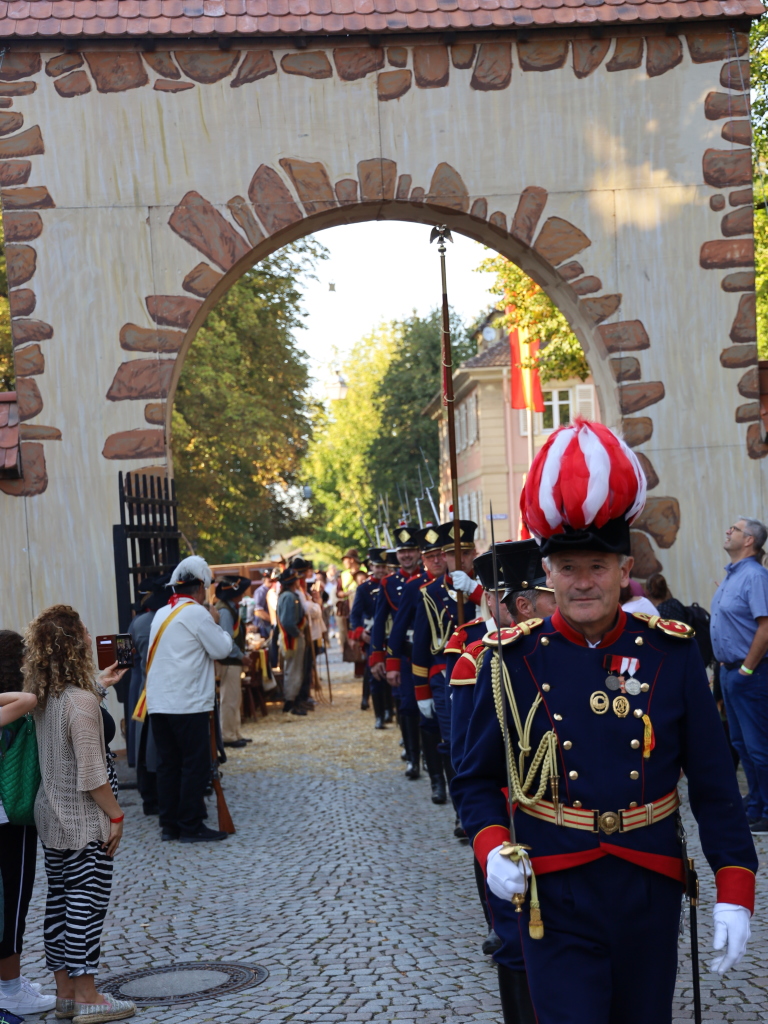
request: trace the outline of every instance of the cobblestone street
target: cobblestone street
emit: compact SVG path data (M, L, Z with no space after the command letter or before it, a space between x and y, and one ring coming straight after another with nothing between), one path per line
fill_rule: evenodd
M128 790L121 797L128 821L116 866L115 887L104 935L101 980L130 970L194 960L264 965L270 974L262 985L191 1005L142 1008L137 1019L147 1022L216 1022L220 1024L361 1021L437 1024L450 1021L501 1021L494 965L480 953L484 925L474 886L470 848L452 837L453 811L430 804L427 779L409 783L402 777L396 728L374 733L372 713L359 710L359 683L349 683L349 668L334 664L334 702L303 718L282 715L274 704L268 717L245 727L254 742L227 764L223 783L238 833L220 845L160 844L157 818L144 818L136 791ZM705 972L702 978L706 1020L768 1020L768 984L765 875L760 876L751 950L741 968L722 981ZM51 989L42 954L42 921L46 878L40 861L23 962L24 973ZM702 965L709 961L713 880L693 840L691 846L702 872ZM675 1020L692 1020L689 962L682 956Z

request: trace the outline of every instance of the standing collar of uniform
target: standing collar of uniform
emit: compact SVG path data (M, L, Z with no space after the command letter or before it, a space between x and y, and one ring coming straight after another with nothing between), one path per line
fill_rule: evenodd
M558 608L551 617L551 625L567 639L578 646L585 647L589 646L584 636L569 625ZM627 619L626 613L619 606L617 622L603 637L597 646L601 648L607 647L614 643L624 631Z
M400 567L399 572L405 579L407 581L419 575L423 571L419 568L416 568L413 572L409 572L402 567Z

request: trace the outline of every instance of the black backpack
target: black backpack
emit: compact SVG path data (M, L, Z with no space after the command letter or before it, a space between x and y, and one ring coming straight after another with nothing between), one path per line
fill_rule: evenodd
M705 665L708 666L715 662L715 658L711 640L710 625L710 614L696 602L686 608L686 621L695 631L695 638Z

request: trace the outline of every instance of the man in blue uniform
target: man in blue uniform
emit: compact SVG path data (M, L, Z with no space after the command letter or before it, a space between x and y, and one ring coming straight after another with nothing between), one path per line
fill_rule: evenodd
M420 550L418 539L419 527L400 522L395 531L396 555L399 569L384 579L377 600L371 636L371 653L368 660L373 677L379 681L395 685L387 679L386 660L388 656L387 646L407 583L422 574ZM418 739L418 714L412 694L410 661L404 667L402 678L394 690L406 759L406 777L418 779L420 754ZM416 729L412 724L416 716Z
M370 571L369 578L359 584L355 592L348 622L348 638L351 643L361 645L366 653L369 648L377 598L382 586L382 581L389 573L385 548L370 548L367 553L367 560ZM370 665L366 661L365 670L364 693L370 692L375 714L375 729L380 730L385 728L385 722L391 721L391 713L387 707L384 691L387 685L371 675Z
M493 571L493 551L488 551L474 559L475 574L483 586L492 617L487 620L480 618L455 632L446 646L446 675L450 684L451 726L451 756L455 772L460 771L464 753L464 746L476 690L477 660L483 648L482 639L498 627L493 617L498 613ZM475 858L475 880L489 927L489 934L483 945L483 952L494 957L498 967L498 982L505 1024L534 1024L535 1018L529 995L518 922L510 899L501 899L486 889L483 871ZM527 621L537 614L542 617L552 614L556 607L552 590L547 587L538 544L530 539L496 545L496 555L499 593L498 610L501 627Z
M462 579L462 590L465 595L463 621L472 621L476 616L483 589L473 577L473 560L477 554L474 539L477 524L468 520L451 520L437 528L446 560L447 572L440 578L421 586L413 626L413 673L416 698L423 723L421 734L432 787L432 801L439 804L447 802L446 779L450 782L454 775L450 759L450 713L445 672L445 644L458 625L457 589L455 582L458 574ZM454 529L460 530L462 566L455 566Z
M685 624L622 611L618 596L631 571L629 525L644 507L645 477L635 454L605 426L579 421L554 433L533 462L520 500L525 523L541 544L548 584L556 591L557 611L543 621L534 619L484 639L485 650L461 770L452 784L462 818L491 891L523 908L519 920L530 991L539 1024L670 1024L684 873L677 809L679 773L684 772L705 855L716 875L715 948L727 950L710 965L721 974L741 960L748 940L757 861L729 753L692 630ZM509 784L515 834L502 788Z

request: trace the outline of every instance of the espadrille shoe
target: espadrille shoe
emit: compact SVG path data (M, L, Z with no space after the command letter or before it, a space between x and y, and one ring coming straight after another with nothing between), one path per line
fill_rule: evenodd
M107 1002L102 1004L89 1004L75 1003L75 1014L73 1018L73 1024L98 1024L125 1019L134 1016L136 1012L136 1005L131 1001L117 999L107 994L103 995Z
M75 1001L72 999L56 998L55 1017L62 1020L74 1018L75 1013Z

